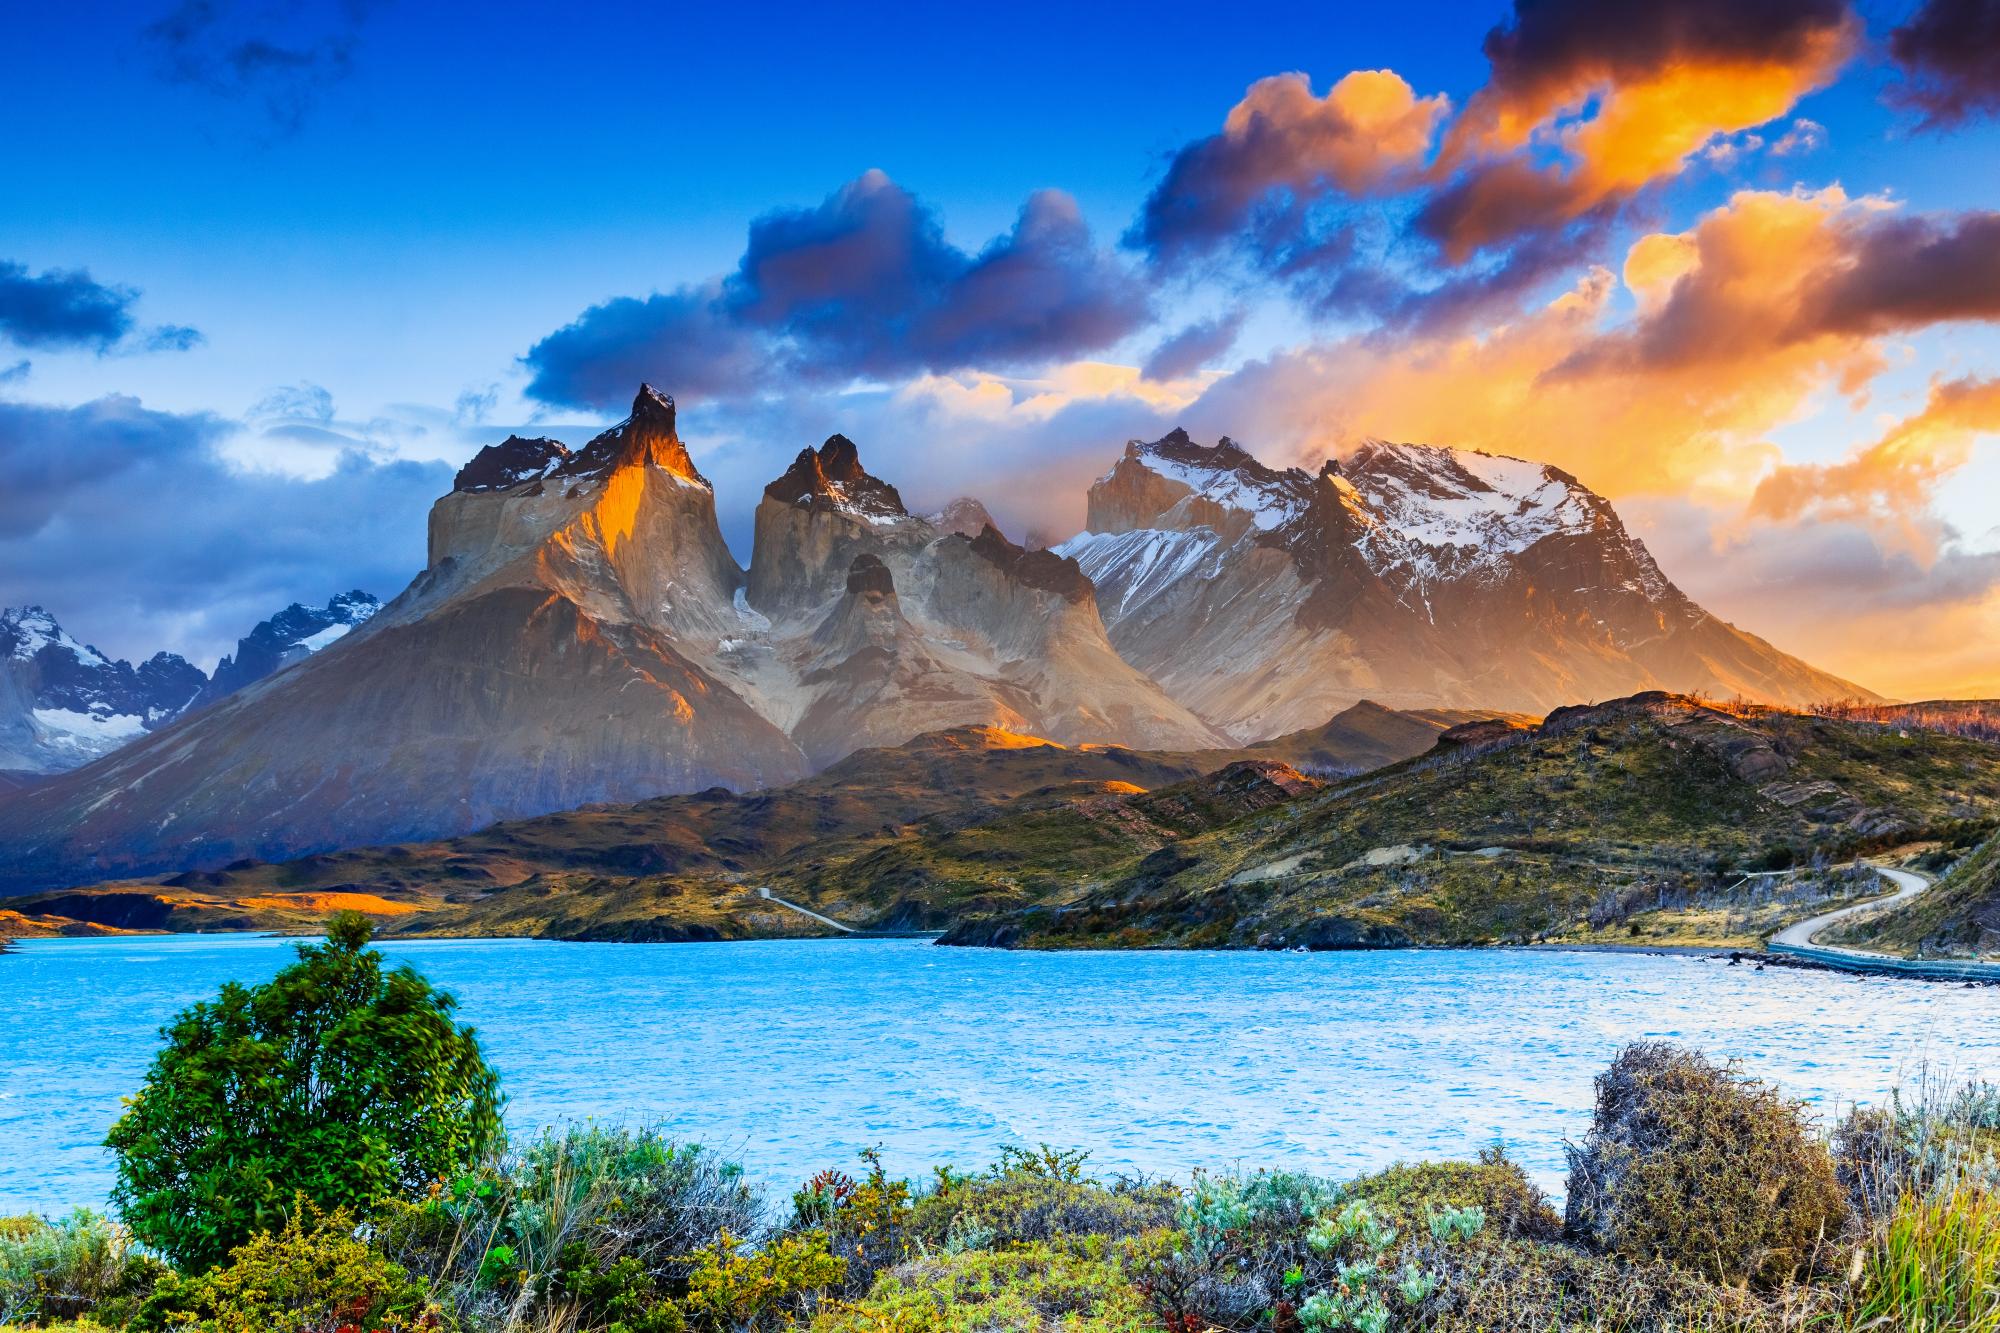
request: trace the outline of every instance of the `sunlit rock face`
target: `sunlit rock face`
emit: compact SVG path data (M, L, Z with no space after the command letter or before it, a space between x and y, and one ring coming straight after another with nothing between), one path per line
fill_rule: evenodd
M677 436L672 400L642 388L630 417L573 453L547 442L509 440L474 459L430 516L430 563L400 596L324 649L70 775L35 787L0 805L5 885L76 881L466 831L508 817L719 785L748 790L805 775L805 754L710 669L724 637L757 618L741 604L742 573L719 534L712 491Z
M1567 702L1666 687L1795 703L1866 693L1708 615L1671 584L1605 500L1557 468L1469 451L1372 442L1311 472L1266 467L1228 440L1205 448L1178 431L1156 442L1134 442L1090 491L1087 530L1057 549L1075 558L1092 583L1119 654L1207 720L1246 740L1315 724L1364 697L1398 707L1474 706L1538 713Z

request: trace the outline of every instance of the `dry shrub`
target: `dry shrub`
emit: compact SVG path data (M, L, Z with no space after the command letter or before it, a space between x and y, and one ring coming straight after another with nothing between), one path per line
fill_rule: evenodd
M1597 1081L1597 1104L1592 1127L1581 1146L1570 1145L1566 1228L1571 1236L1608 1253L1636 1261L1660 1261L1689 1268L1723 1283L1779 1284L1812 1265L1824 1242L1841 1231L1849 1207L1830 1154L1808 1125L1800 1107L1774 1089L1695 1053L1660 1043L1630 1045Z

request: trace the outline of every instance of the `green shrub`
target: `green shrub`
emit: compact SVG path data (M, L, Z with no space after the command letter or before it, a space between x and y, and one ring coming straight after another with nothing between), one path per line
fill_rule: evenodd
M187 1329L210 1333L400 1333L441 1327L440 1312L426 1285L357 1237L354 1220L344 1209L324 1214L301 1194L281 1232L257 1234L232 1251L228 1262L194 1278L168 1277L147 1301L133 1325L135 1330Z
M1368 1201L1387 1222L1411 1234L1428 1227L1432 1218L1449 1209L1479 1208L1487 1221L1483 1231L1500 1237L1551 1240L1561 1235L1562 1219L1522 1169L1498 1150L1487 1150L1476 1163L1450 1162L1398 1165L1356 1181L1347 1188L1352 1195Z
M1126 1247L1099 1240L1090 1246L1064 1247L1035 1243L1000 1251L980 1250L918 1258L883 1274L865 1297L833 1308L813 1322L813 1333L1017 1333L1150 1333L1158 1327L1130 1277Z
M119 1162L114 1200L137 1236L185 1268L198 1270L218 1261L252 1235L283 1225L296 1193L323 1207L364 1211L391 1195L420 1193L430 1182L460 1174L500 1138L498 1080L482 1059L473 1031L450 1021L455 1002L407 966L385 973L379 953L365 948L372 927L351 913L330 923L325 944L299 946L299 960L262 986L226 985L215 1002L196 1004L162 1031L168 1045L156 1056L144 1086L108 1136Z
M1084 1154L1053 1153L1045 1147L1039 1155L1010 1150L989 1170L976 1176L941 1172L935 1187L913 1201L909 1226L918 1243L930 1249L982 1248L1098 1236L1122 1238L1171 1225L1180 1201L1180 1191L1168 1184L1119 1179L1105 1184L1083 1176Z
M586 1328L625 1324L629 1333L672 1333L702 1252L731 1237L758 1233L764 1204L739 1168L692 1144L679 1144L652 1130L583 1125L544 1135L514 1153L435 1190L421 1202L391 1204L379 1230L384 1249L417 1272L432 1277L458 1317L471 1324L499 1323L569 1309Z
M697 1256L684 1303L689 1325L706 1333L737 1333L794 1322L797 1317L810 1314L824 1292L843 1283L847 1262L830 1254L827 1235L820 1231L777 1237L761 1249L747 1249L726 1232Z
M164 1266L135 1250L126 1229L88 1210L81 1210L54 1224L34 1217L0 1218L0 1328L35 1320L47 1321L92 1314L119 1323L165 1274Z
M868 1291L877 1274L905 1260L918 1242L914 1229L913 1192L908 1181L889 1177L877 1148L861 1153L870 1170L858 1181L836 1172L824 1172L794 1197L795 1211L790 1230L818 1226L829 1235L832 1254L846 1262L843 1295L856 1296Z
M1288 1172L1261 1172L1248 1176L1196 1176L1178 1209L1170 1247L1150 1258L1139 1270L1139 1283L1151 1306L1169 1330L1250 1329L1281 1313L1289 1319L1293 1311L1336 1279L1355 1242L1383 1239L1380 1221L1371 1232L1366 1204L1347 1200L1338 1186L1316 1177ZM1349 1210L1350 1202L1360 1204L1362 1215Z
M1771 1088L1694 1054L1661 1043L1629 1046L1598 1081L1594 1122L1582 1145L1571 1145L1566 1224L1569 1234L1607 1252L1633 1260L1676 1263L1722 1282L1779 1283L1809 1266L1846 1220L1847 1202L1826 1146L1812 1134L1799 1107Z

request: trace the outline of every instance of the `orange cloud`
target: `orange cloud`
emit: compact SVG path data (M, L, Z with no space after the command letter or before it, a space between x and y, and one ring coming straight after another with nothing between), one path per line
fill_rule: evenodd
M1162 259L1175 259L1231 239L1255 221L1265 228L1288 229L1304 207L1330 191L1365 194L1421 164L1451 106L1445 95L1419 97L1405 80L1388 69L1347 73L1321 97L1314 96L1308 76L1294 71L1254 82L1226 117L1221 132L1190 143L1176 154L1161 184L1150 195L1128 239Z
M1420 224L1457 264L1478 251L1539 229L1562 226L1618 204L1649 185L1679 173L1691 158L1727 135L1763 125L1788 113L1804 95L1831 82L1861 44L1862 25L1840 0L1812 0L1768 6L1744 6L1733 0L1699 0L1669 5L1601 0L1559 0L1518 10L1513 26L1496 30L1486 43L1494 74L1449 129L1434 174L1443 187L1420 214Z
M1928 556L1935 556L1938 529L1925 513L1941 480L1969 462L1980 439L2000 432L2000 378L1965 378L1934 382L1924 409L1900 422L1873 443L1836 464L1785 464L1764 479L1754 493L1749 511L1758 516L1788 521L1804 517L1853 519L1889 525L1913 548Z

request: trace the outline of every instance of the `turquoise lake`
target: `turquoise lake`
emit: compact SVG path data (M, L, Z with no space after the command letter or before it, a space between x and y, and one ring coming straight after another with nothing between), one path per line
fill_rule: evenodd
M503 1080L515 1133L571 1118L657 1123L732 1155L780 1195L819 1167L854 1169L857 1150L880 1143L892 1168L921 1174L933 1163L984 1165L1004 1143L1086 1147L1096 1169L1182 1176L1192 1167L1285 1165L1342 1177L1400 1160L1466 1155L1499 1140L1551 1188L1561 1185L1563 1139L1585 1131L1595 1076L1626 1041L1665 1038L1731 1056L1827 1113L1852 1100L1876 1101L1923 1062L1963 1074L2000 1074L2000 990L1742 966L1696 957L1516 950L1330 954L1034 953L939 948L918 940L649 945L483 940L390 943L383 950L454 991ZM260 981L293 957L290 940L196 936L25 942L0 963L0 1213L104 1205L113 1172L99 1141L143 1076L163 1021L228 980Z

